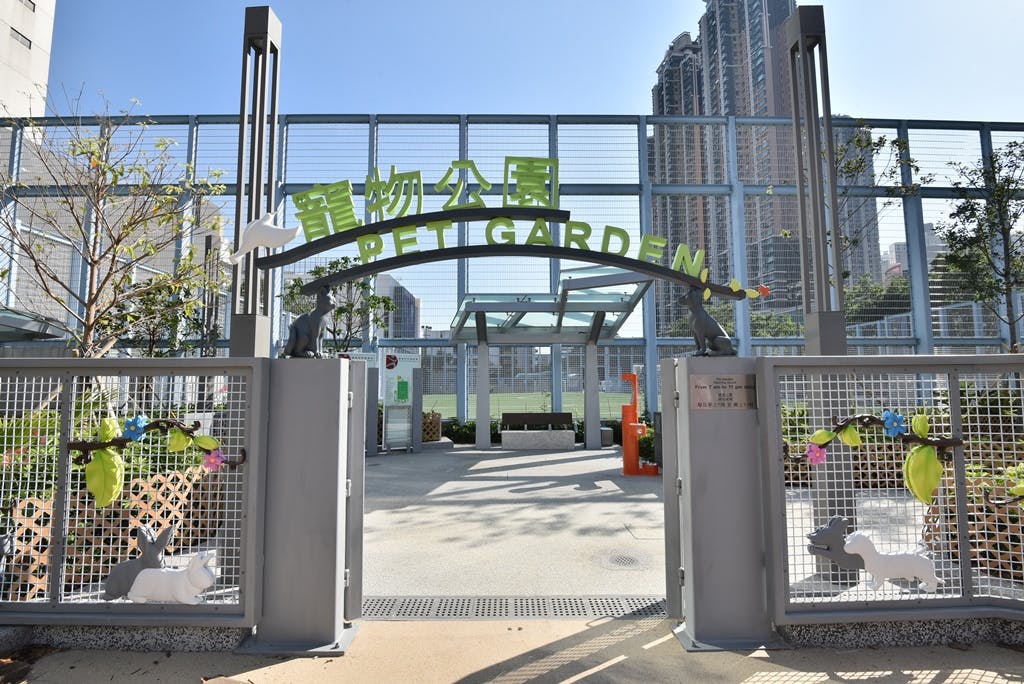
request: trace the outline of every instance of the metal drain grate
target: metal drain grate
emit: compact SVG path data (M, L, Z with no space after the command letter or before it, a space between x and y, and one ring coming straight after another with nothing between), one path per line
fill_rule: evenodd
M464 619L545 618L594 618L598 617L629 618L666 617L665 598L644 596L618 597L366 597L363 602L363 618L383 620Z

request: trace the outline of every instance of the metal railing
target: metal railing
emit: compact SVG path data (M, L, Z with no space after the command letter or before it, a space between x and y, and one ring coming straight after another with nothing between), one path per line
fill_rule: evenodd
M795 232L795 171L786 141L791 120L736 117L617 116L361 115L286 115L279 118L279 196L284 223L295 225L293 195L320 183L350 180L358 213L368 219L363 196L367 175L390 166L423 172L424 211L439 208L445 196L433 187L454 160L474 160L482 176L498 183L483 195L488 203L499 200L503 159L510 154L559 158L561 203L578 220L620 226L634 239L650 232L707 249L713 279L779 285L773 298L727 307L741 354L800 353L802 345L798 298L785 288L798 272L798 254L785 236ZM878 254L884 247L904 245L909 282L908 325L869 338L855 335L848 340L852 354L869 354L896 350L922 354L997 349L1009 339L1007 327L985 311L973 311L967 325L975 335L952 334L932 305L956 283L928 275L931 238L927 228L947 218L957 176L949 161L975 162L1007 142L1024 138L1024 123L1006 123L885 119L867 120L835 117L833 126L839 145L860 129L906 141L906 154L920 165L921 172L882 176L892 161L883 149L870 161L867 172L840 182L840 196L864 205L846 213L860 223L859 257L851 251L849 270L882 283ZM529 264L521 260L485 259L408 268L399 273L401 285L420 301L420 323L445 328L459 300L468 292L494 289L495 282L519 292L546 291L560 278L561 262ZM220 169L226 178L236 178L238 116L140 116L149 126L145 135L180 142L180 163L194 165L199 176ZM663 347L686 335L685 311L671 285L660 283L647 294L636 322L624 330L622 343L643 345L643 365L653 368ZM25 132L26 121L0 125L0 164L13 182L5 185L2 211L9 211L12 195L43 196L53 188L19 176L18 161L35 138ZM459 418L467 418L469 385L466 364L459 364L454 410ZM19 284L17 267L7 270L0 303L18 307ZM233 215L235 187L229 183L223 196L212 199L225 217ZM428 344L418 338L389 339L383 331L379 343L408 350ZM657 373L649 373L642 392L657 410ZM928 173L935 177L917 193L894 192L903 184L920 182ZM474 239L473 227L459 226L459 244ZM274 338L282 342L288 333L274 314ZM57 120L41 119L32 123L45 127L59 126ZM296 264L296 274L316 265L311 261ZM454 354L464 359L467 345L455 345ZM343 250L322 259L354 254ZM565 373L552 366L554 380ZM772 326L789 317L790 326Z

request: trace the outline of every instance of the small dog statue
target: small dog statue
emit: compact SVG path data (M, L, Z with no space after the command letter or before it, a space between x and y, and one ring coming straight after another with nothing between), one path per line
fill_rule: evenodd
M703 305L703 290L691 286L685 297L685 301L690 311L690 324L697 349L694 356L735 356L737 353L729 337L722 327L705 309Z
M828 523L817 528L812 532L806 535L809 541L807 549L811 554L821 556L830 560L840 568L853 570L865 568L863 556L849 553L845 550L846 536L850 528L851 520L842 516L837 515L831 517Z
M186 568L178 569L145 569L139 573L127 596L130 600L137 603L145 603L149 601L166 602L176 602L195 606L203 601L198 595L215 584L216 576L207 565L213 558L213 553L200 553L194 556Z
M300 315L289 327L289 336L284 351L284 356L295 358L323 358L322 342L327 322L327 315L338 305L333 299L328 288L324 287L318 292L315 310Z
M869 574L869 587L875 591L881 588L885 579L894 578L917 579L921 581L921 588L932 592L943 582L936 576L931 559L916 553L878 553L868 533L859 531L849 534L844 549L849 553L858 554L864 559L864 567Z

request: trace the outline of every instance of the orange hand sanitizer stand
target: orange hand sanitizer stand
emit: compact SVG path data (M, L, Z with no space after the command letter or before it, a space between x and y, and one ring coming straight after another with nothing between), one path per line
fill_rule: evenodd
M621 408L622 420L623 475L659 475L659 469L656 464L640 465L638 439L643 435L647 435L648 427L638 421L638 378L636 373L623 373L621 378L632 386L632 401L628 404L623 404Z

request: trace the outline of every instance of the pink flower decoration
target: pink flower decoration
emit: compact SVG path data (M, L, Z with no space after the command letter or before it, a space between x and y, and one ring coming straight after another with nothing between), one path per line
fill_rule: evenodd
M807 460L810 465L818 465L826 461L826 450L825 448L813 443L808 443L805 453Z
M217 472L220 468L226 459L218 448L206 454L204 461L204 466L212 472Z

